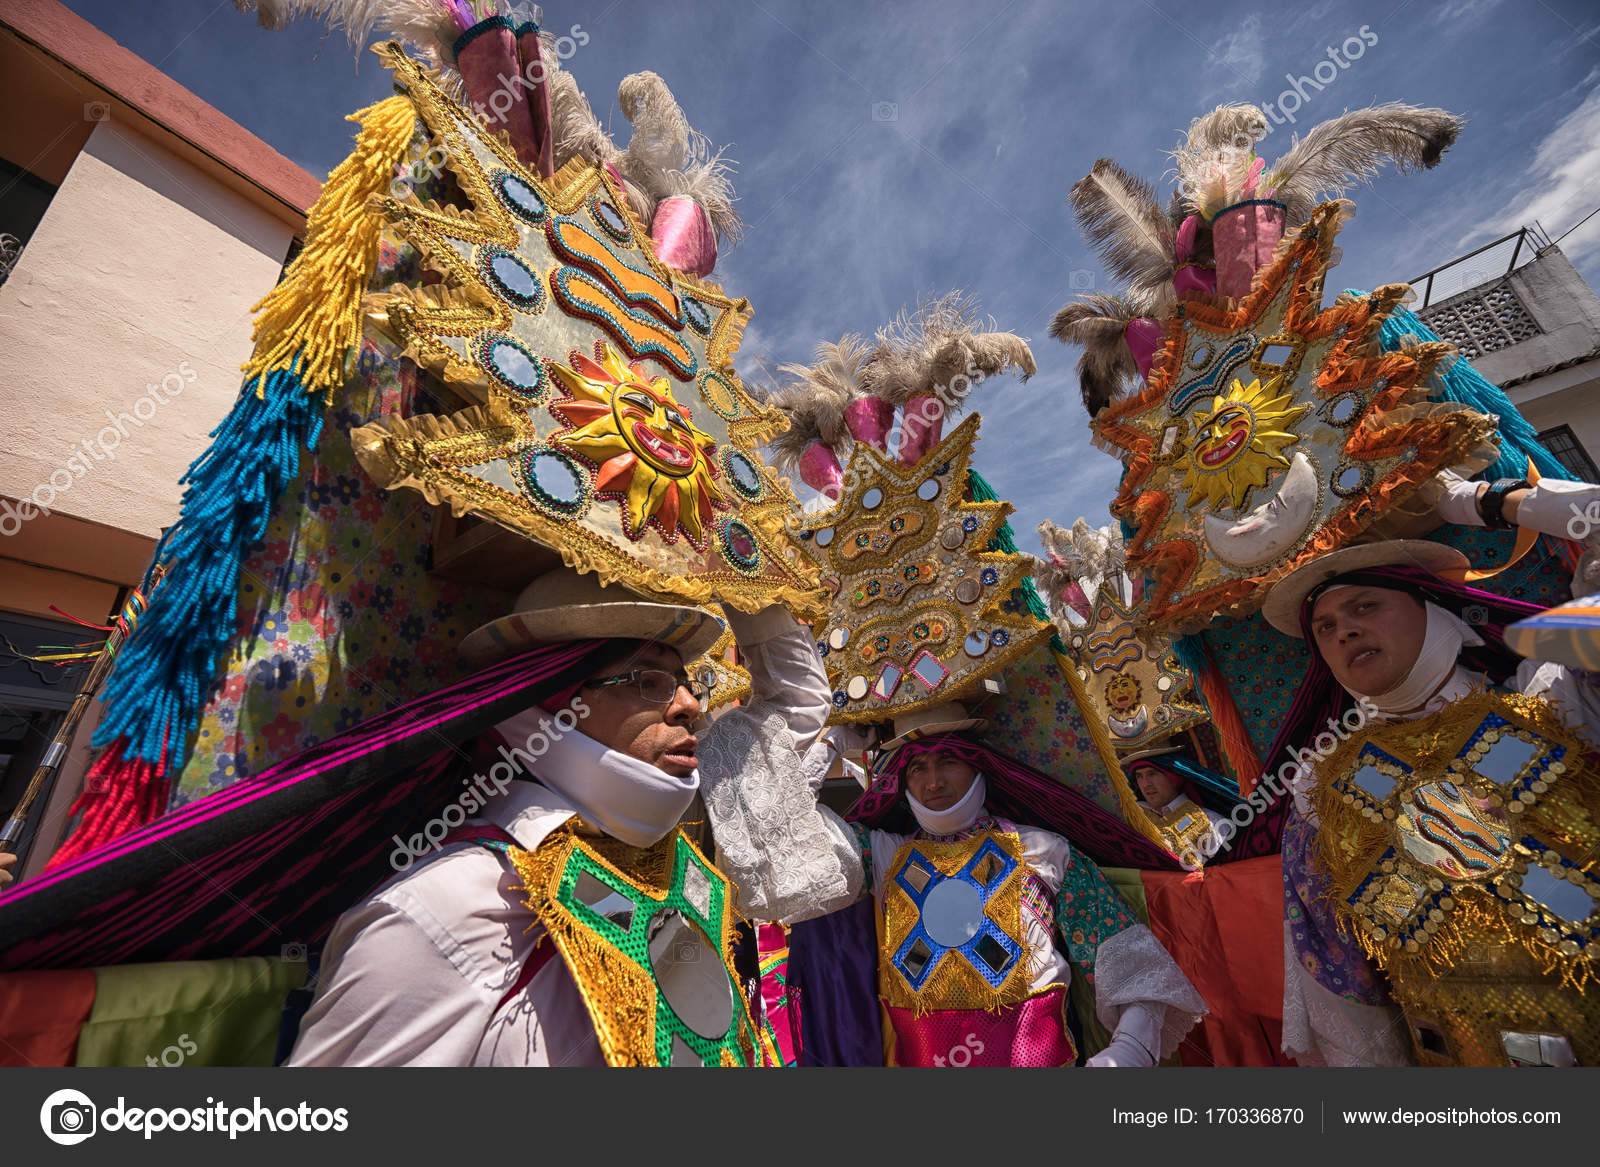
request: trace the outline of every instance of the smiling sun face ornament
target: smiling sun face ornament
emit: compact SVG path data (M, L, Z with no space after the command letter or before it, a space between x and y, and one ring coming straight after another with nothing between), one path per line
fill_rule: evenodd
M717 481L715 440L693 425L689 410L675 399L668 378L647 376L640 361L630 365L609 345L600 343L594 360L576 351L570 355L571 367L553 363L549 367L568 395L551 406L572 428L554 439L556 443L596 465L595 491L621 498L627 536L634 539L652 521L670 543L681 529L696 549L704 549L713 511L730 509Z
M1311 410L1307 405L1294 405L1292 395L1278 395L1280 379L1275 377L1262 384L1258 378L1246 386L1236 378L1226 396L1215 396L1211 412L1195 418L1196 433L1180 488L1189 490L1185 505L1191 508L1203 500L1212 511L1222 507L1237 509L1243 506L1251 488L1266 485L1270 477L1291 464L1283 449L1300 441L1298 434L1283 431L1293 426Z

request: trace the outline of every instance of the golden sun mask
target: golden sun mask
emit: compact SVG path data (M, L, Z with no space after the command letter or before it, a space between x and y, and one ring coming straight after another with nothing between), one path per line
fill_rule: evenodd
M551 363L551 370L570 397L551 405L574 429L555 438L557 443L596 464L595 490L620 495L630 534L654 521L670 541L680 528L695 546L703 546L713 511L729 509L728 501L717 484L715 440L692 424L689 410L676 400L666 377L647 378L637 362L629 366L618 352L603 342L597 346L598 362L575 351L571 367Z
M1235 379L1227 395L1214 398L1212 412L1196 417L1196 434L1180 489L1190 490L1185 505L1191 508L1203 500L1209 508L1242 507L1252 487L1266 485L1272 473L1290 465L1282 450L1300 440L1296 433L1285 432L1309 412L1309 406L1293 404L1291 395L1276 395L1281 381L1274 377L1264 385L1256 379L1247 386Z

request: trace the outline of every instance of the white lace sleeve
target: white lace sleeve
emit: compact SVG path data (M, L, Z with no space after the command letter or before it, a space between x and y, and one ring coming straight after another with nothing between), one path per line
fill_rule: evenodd
M727 711L707 732L699 747L701 789L719 852L719 866L738 888L741 911L755 919L789 923L825 913L854 900L862 887L862 864L854 834L820 809L785 717L772 711L763 716L743 708Z
M1138 1003L1161 1015L1159 1049L1152 1051L1158 1061L1174 1053L1185 1034L1209 1011L1207 1005L1151 931L1144 925L1133 925L1099 944L1094 967L1094 986L1097 1017L1110 1030L1116 1031L1124 1007Z

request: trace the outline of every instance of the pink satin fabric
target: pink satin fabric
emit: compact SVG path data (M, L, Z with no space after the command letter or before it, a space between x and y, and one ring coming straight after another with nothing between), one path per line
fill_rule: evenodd
M920 394L908 400L902 410L902 425L898 456L901 466L913 466L941 441L946 408L936 395Z
M802 453L799 463L800 477L807 485L835 500L842 491L843 479L842 467L832 449L819 440L811 442Z
M858 398L847 405L844 411L844 419L854 439L871 444L887 454L886 438L893 424L894 406L888 401L875 397L869 396Z
M784 926L773 923L760 923L756 925L758 961L764 971L760 982L762 998L771 1030L783 1066L798 1065L801 1049L801 1031L798 1022L798 1008L790 999L786 982L788 974L788 940ZM768 963L780 956L782 961L767 971Z
M1087 619L1092 611L1092 606L1082 587L1075 580L1066 584L1061 593L1061 597L1065 603L1080 615Z
M492 132L507 132L520 161L537 172L541 159L541 145L535 134L533 114L529 103L527 78L521 74L522 64L515 36L509 28L497 27L476 36L461 49L455 63L465 82L469 98Z
M1125 328L1125 339L1134 357L1141 377L1148 378L1154 355L1160 343L1163 329L1160 323L1152 318L1139 317L1130 321Z
M1180 265L1188 262L1194 255L1196 238L1202 221L1198 214L1190 214L1181 224L1175 237L1175 254Z
M1217 276L1215 270L1191 264L1185 264L1176 270L1173 280L1174 289L1180 299L1195 292L1214 294L1217 289Z
M542 47L536 28L526 24L516 39L523 77L531 83L527 95L534 142L537 150L537 170L541 177L550 178L554 173L552 117L549 89L546 83L546 67L542 59Z
M1240 299L1249 293L1256 272L1268 264L1283 233L1286 210L1281 205L1268 203L1248 203L1220 211L1212 223L1218 294Z
M717 239L707 212L688 196L672 196L659 201L651 225L651 234L657 257L669 266L697 277L705 277L713 271L718 258Z
M939 1010L917 1017L908 1009L884 1006L894 1033L893 1065L921 1067L1056 1067L1073 1065L1077 1056L1065 1023L1065 986L1055 985L1038 995L992 1013L979 1010Z

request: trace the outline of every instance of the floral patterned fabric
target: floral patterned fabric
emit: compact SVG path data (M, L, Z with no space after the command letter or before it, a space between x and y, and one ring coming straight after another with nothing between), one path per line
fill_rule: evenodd
M1298 962L1328 991L1364 1005L1382 1005L1390 1003L1386 982L1365 956L1355 938L1340 931L1326 900L1327 880L1314 866L1311 850L1315 845L1316 830L1306 819L1291 807L1282 838L1282 862L1286 919Z
M1119 820L1123 817L1115 791L1089 731L1087 723L1048 645L1044 645L1007 670L1005 680L1007 691L999 709L988 714L988 725L978 736L999 750L1086 796Z
M504 612L511 598L503 592L431 575L434 509L413 491L384 491L372 483L356 463L348 431L387 413L437 412L438 382L399 356L394 343L369 332L346 388L331 407L318 448L302 455L300 475L275 503L265 539L242 564L236 631L186 764L174 778L171 809L207 796L387 709L459 679L466 671L456 658L456 646L469 630ZM422 278L416 252L385 233L372 289ZM420 197L444 201L455 198L446 176L414 184ZM427 146L420 129L409 160L415 164Z
M1105 941L1140 922L1128 903L1109 882L1096 864L1073 847L1055 902L1055 920L1060 937L1066 946L1067 954L1086 984L1093 986L1095 964L1099 946Z

